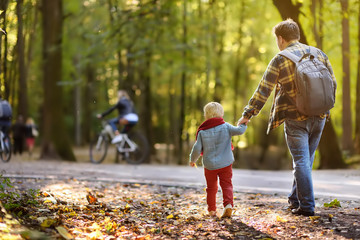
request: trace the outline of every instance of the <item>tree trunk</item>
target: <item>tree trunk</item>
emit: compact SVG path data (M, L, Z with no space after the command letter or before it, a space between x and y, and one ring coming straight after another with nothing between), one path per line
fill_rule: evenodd
M234 72L233 77L234 75L233 82L234 91L233 110L233 120L234 124L239 118L238 111L238 99L240 95L240 90L239 88L241 71L242 67L241 57L242 39L242 34L243 36L242 29L244 21L244 13L245 5L244 1L241 1L241 10L239 14L240 15L238 31L238 44L239 44L235 57L235 61Z
M117 68L118 72L118 79L119 85L118 83L119 90L124 89L124 76L123 78L124 70L124 65L122 61L122 56L120 48L122 36L121 35L118 39L117 43L119 44L117 48L116 53L118 60ZM110 18L110 22L113 27L116 23L115 21L114 14L117 13L117 9L116 7L116 12L113 13L113 9L115 8L111 0L108 0L109 14Z
M177 126L178 121L176 119L176 102L175 85L174 81L175 75L174 73L171 73L169 77L169 87L168 91L169 95L169 100L168 104L169 108L169 113L168 118L170 122L168 131L167 132L167 145L166 154L167 158L166 164L170 164L171 160L175 157L174 152L170 151L174 149L178 149L178 145L177 147L178 141L175 140L178 139L177 135L177 131L173 131L173 129L178 129L178 124Z
M316 46L320 49L324 48L323 47L322 45L323 41L323 21L322 12L323 0L313 0L311 6L311 11L314 18L313 30L314 38L315 36Z
M321 157L319 169L333 169L346 168L346 164L344 162L342 158L341 152L339 148L339 143L338 143L335 131L330 121L326 122L322 135L321 140L319 145L319 149ZM333 139L334 137L335 135L335 139Z
M182 55L183 67L181 77L181 85L180 106L180 121L178 141L179 141L178 158L178 164L180 165L182 164L183 152L183 132L185 121L185 101L186 77L187 79L186 70L186 65L187 51L185 46L187 45L187 0L183 0L183 38L182 42L184 47Z
M146 120L142 122L145 129L146 137L148 139L151 152L152 153L154 153L153 133L152 116L152 108L153 110L152 104L151 83L150 68L151 70L151 59L152 55L149 49L146 49L145 59L144 68L141 74L143 76L141 77L143 88L143 102L142 106L144 106L142 109L142 115L141 119ZM151 161L147 158L147 162Z
M28 117L27 111L28 107L27 102L28 102L27 91L26 73L25 62L25 47L23 29L23 0L18 0L16 9L18 21L17 45L18 59L18 74L19 78L18 93L17 95L18 99L18 109L17 113L18 115L22 115L25 119Z
M100 109L95 108L97 101L97 100L94 95L95 90L96 70L94 66L92 65L90 61L89 61L86 66L86 85L84 93L84 97L85 101L83 104L84 108L83 113L84 114L83 119L87 119L83 122L83 137L86 141L87 142L91 141L92 139L91 133L93 132L91 128L93 125L92 123L95 118L95 114L94 113Z
M0 92L0 95L1 93L3 99L9 99L10 95L9 80L8 78L7 63L8 41L7 34L5 34L7 27L6 15L8 6L8 0L4 0L0 1L0 10L4 11L0 14L2 20L3 26L0 27L4 30L0 32L0 40L1 38L0 45L0 65L1 63L0 69L0 73L4 76L0 79L0 83L3 87L4 85L4 90ZM4 42L2 45L2 41L4 35Z
M323 132L319 145L320 156L321 156L320 162L320 166L332 166L332 168L341 168L345 165L343 160L341 151L338 142L336 134L332 124L331 120L326 123ZM295 6L293 5L291 0L273 0L274 5L277 7L283 19L292 18L293 20L297 19L300 13L299 8L299 3ZM301 35L300 42L307 44L307 42L304 34ZM300 22L297 21L301 33L303 32Z
M351 105L350 80L350 50L349 27L349 22L348 13L349 15L348 6L348 0L341 0L342 16L342 56L343 78L343 113L342 115L343 119L342 124L343 128L342 149L351 153L353 151L352 132L352 128Z
M63 19L62 10L62 0L43 0L42 5L43 41L43 80L44 96L42 132L43 134L40 159L56 159L61 158L70 161L76 161L75 157L70 144L68 132L65 125L64 116L62 93L62 87L58 84L61 80L62 64L62 23Z
M81 75L81 68L79 63L80 61L80 56L73 56L73 61L75 72L76 73L72 74L73 80L75 84L74 85L74 102L74 107L73 112L75 125L74 123L74 131L75 145L77 146L81 146L82 142L82 134L83 128L82 119L83 113L82 113L84 108L83 107L81 99L82 99L82 86L81 82L82 82L80 75Z
M302 3L298 1L296 3L294 6L291 0L273 0L273 3L278 10L283 20L284 19L290 18L292 19L299 24L300 30L300 41L304 43L306 43L307 42L306 37L300 25L299 21L300 9L302 5Z
M356 110L355 112L356 116L355 127L355 139L354 143L355 147L355 152L356 154L360 154L360 5L359 3L358 16L358 69L357 76L356 95Z

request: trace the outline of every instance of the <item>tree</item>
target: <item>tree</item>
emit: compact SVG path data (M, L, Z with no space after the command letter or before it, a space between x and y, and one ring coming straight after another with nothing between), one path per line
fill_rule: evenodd
M18 59L18 74L19 78L18 95L17 93L18 101L18 115L22 115L26 120L28 114L27 111L28 107L27 104L28 100L27 91L26 72L25 63L25 44L23 30L23 0L18 0L17 3L17 7L18 27L17 45Z
M180 120L178 140L179 140L179 145L178 164L182 164L183 148L183 133L185 121L185 108L186 108L185 104L186 92L185 93L186 86L187 72L186 74L187 63L186 58L187 60L187 47L186 49L188 33L187 26L187 0L183 0L183 14L182 31L183 29L182 41L183 45L182 58L183 63L181 77L181 84L180 105Z
M321 139L319 145L319 149L321 158L320 163L320 168L342 168L345 166L340 149L335 131L332 124L331 119L325 125ZM296 6L292 4L291 0L284 1L280 0L273 0L274 5L278 8L283 19L291 18L295 20L295 19L299 19L298 17L300 13L299 9L301 5L300 6L298 2ZM304 35L305 34L301 34L300 42L307 44L307 41ZM301 32L303 32L301 24L298 20L297 22ZM287 5L287 8L283 7Z
M75 157L70 144L68 132L65 127L62 90L62 86L60 85L62 73L62 26L63 22L62 7L62 0L43 0L41 8L42 12L43 40L43 78L44 98L43 113L42 132L43 134L40 159L56 159L61 158L70 161L76 161Z
M1 91L2 98L7 99L9 98L10 93L8 75L7 66L8 40L6 32L7 26L6 16L8 5L8 0L2 0L4 1L0 1L0 18L2 22L2 30L0 33L0 73L2 77L0 78L0 82L3 87L4 85L4 91ZM4 39L3 41L3 37L4 35Z
M341 0L342 18L342 56L343 78L343 103L342 124L343 128L342 149L351 152L353 151L352 130L351 102L350 85L350 50L349 27L349 17L348 0Z
M359 3L358 16L358 60L357 58L358 64L357 78L356 95L356 108L355 115L356 113L355 130L355 139L354 143L355 149L355 153L360 154L360 5Z

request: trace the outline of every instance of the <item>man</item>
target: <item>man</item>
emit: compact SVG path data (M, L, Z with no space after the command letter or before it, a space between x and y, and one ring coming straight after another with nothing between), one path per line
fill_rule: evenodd
M328 113L324 113L317 116L310 117L300 113L294 104L296 93L294 81L294 73L295 65L291 60L281 55L277 54L270 62L258 86L238 122L238 124L247 124L252 116L256 116L260 111L274 88L276 88L274 101L271 110L267 133L271 130L279 126L284 122L285 136L288 147L293 159L294 175L293 187L288 197L289 207L295 215L313 216L314 212L315 204L312 179L311 173L316 149L319 143L326 119ZM300 35L299 26L291 19L278 23L273 30L276 37L278 47L281 51L285 49L300 57L304 54L309 52L309 46L299 43ZM317 49L318 55L318 59L323 62L330 72L336 89L336 80L331 66L327 56L321 50Z

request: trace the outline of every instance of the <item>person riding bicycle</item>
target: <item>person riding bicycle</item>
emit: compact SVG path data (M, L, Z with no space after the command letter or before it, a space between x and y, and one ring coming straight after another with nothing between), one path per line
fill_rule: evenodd
M0 95L0 129L7 137L11 126L12 113L12 109L11 106L8 101L4 100Z
M115 136L112 141L113 144L121 141L122 139L122 135L120 134L124 134L128 132L131 128L137 124L138 120L138 116L135 111L133 102L131 100L128 94L125 90L119 90L118 93L118 100L117 104L110 108L106 111L101 114L96 115L100 119L109 114L116 109L117 109L119 113L118 117L111 119L108 121L113 130L115 134ZM124 126L120 133L116 125L120 124Z

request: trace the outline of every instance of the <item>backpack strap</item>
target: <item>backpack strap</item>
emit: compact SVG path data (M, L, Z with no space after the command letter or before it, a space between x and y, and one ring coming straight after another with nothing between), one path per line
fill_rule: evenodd
M291 60L292 62L297 63L302 60L301 59L301 58L291 52L287 50L282 50L284 51L279 52L279 55L281 55Z
M310 54L317 58L318 54L318 49L314 47L310 46L309 45L310 53Z
M318 49L314 47L310 46L309 47L309 53L304 54L302 57L300 57L287 50L286 49L280 52L279 51L279 55L281 55L289 59L295 63L297 63L301 61L302 59L307 57L311 55L313 55L316 59L318 55Z

